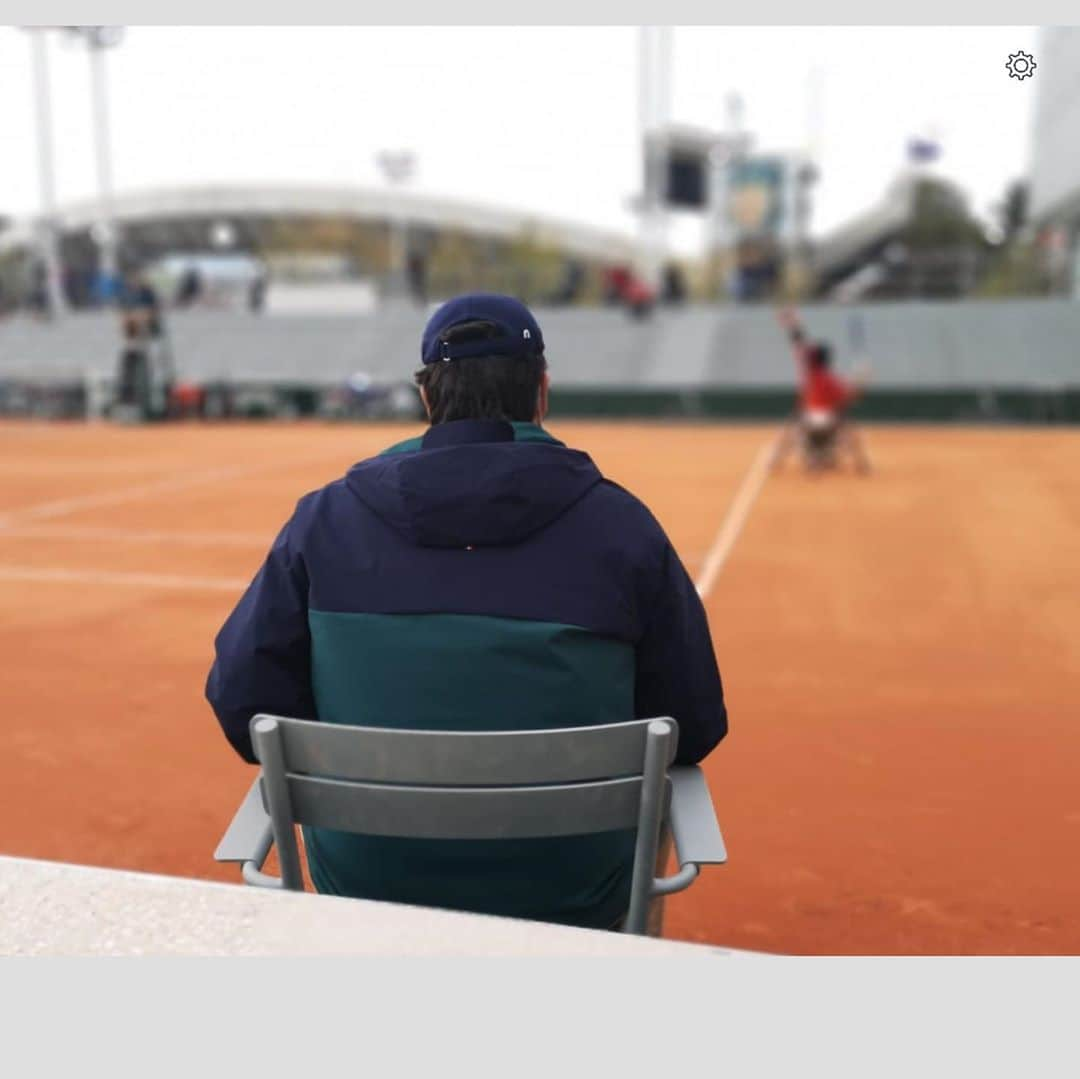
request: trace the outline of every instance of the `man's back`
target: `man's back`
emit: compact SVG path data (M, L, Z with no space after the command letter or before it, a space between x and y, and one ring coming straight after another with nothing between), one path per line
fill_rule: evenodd
M660 526L640 501L603 477L586 454L566 448L535 424L485 418L434 423L425 435L354 466L345 477L301 499L257 577L221 631L206 692L228 737L245 759L253 759L247 727L253 713L266 712L347 724L433 730L539 729L611 723L667 714L680 723L678 762L697 762L723 737L727 726L721 685L701 602ZM613 925L626 911L634 837L632 832L524 841L437 841L381 838L305 829L311 879L320 891L601 927Z

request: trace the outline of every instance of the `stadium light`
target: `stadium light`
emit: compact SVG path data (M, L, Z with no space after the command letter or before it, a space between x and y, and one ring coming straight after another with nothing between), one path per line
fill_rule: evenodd
M61 278L61 266L56 208L51 99L46 32L46 26L24 26L31 44L36 134L37 138L39 191L41 219L38 235L39 253L45 268L47 293L50 314L57 317L65 311L66 305Z
M405 150L401 151L381 151L377 156L377 162L380 168L392 183L402 183L411 178L415 171L416 157L412 151Z
M210 229L210 242L215 248L222 249L232 248L236 241L236 229L228 220L221 220L214 223Z
M124 35L124 26L68 26L63 28L70 37L80 39L87 47L91 73L91 96L94 120L94 141L100 204L99 235L100 269L110 278L114 278L118 270L117 249L117 237L114 218L112 172L107 90L104 55L106 50L119 45Z

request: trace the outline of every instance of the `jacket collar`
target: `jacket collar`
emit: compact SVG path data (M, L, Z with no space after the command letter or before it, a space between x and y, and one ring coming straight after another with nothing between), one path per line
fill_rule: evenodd
M431 426L421 439L421 449L430 449L477 443L524 441L540 441L561 445L537 424L486 419L476 420L469 419L445 422Z

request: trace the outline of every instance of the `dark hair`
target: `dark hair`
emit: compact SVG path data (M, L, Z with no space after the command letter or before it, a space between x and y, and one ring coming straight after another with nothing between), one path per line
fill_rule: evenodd
M830 346L825 343L817 343L811 348L809 356L811 365L815 368L828 368L832 360L832 354Z
M426 395L432 424L465 419L500 419L511 421L529 422L535 419L542 380L547 365L543 353L530 357L478 356L429 363L415 373L414 380ZM443 334L441 339L450 343L464 343L493 337L501 333L498 327L487 321L474 321L452 327Z

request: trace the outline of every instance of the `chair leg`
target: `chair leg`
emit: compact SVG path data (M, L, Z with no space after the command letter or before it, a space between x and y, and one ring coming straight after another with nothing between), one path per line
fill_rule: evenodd
M658 895L650 900L648 905L645 935L658 938L662 936L666 896ZM672 835L669 825L665 823L659 837L655 874L658 878L665 874L672 843ZM623 932L626 920L625 914L608 931Z
M653 898L649 903L646 935L653 937L661 937L663 933L663 923L665 908L666 896L660 895ZM659 877L665 874L668 860L672 845L672 836L670 827L665 823L660 838L658 848L655 875Z

